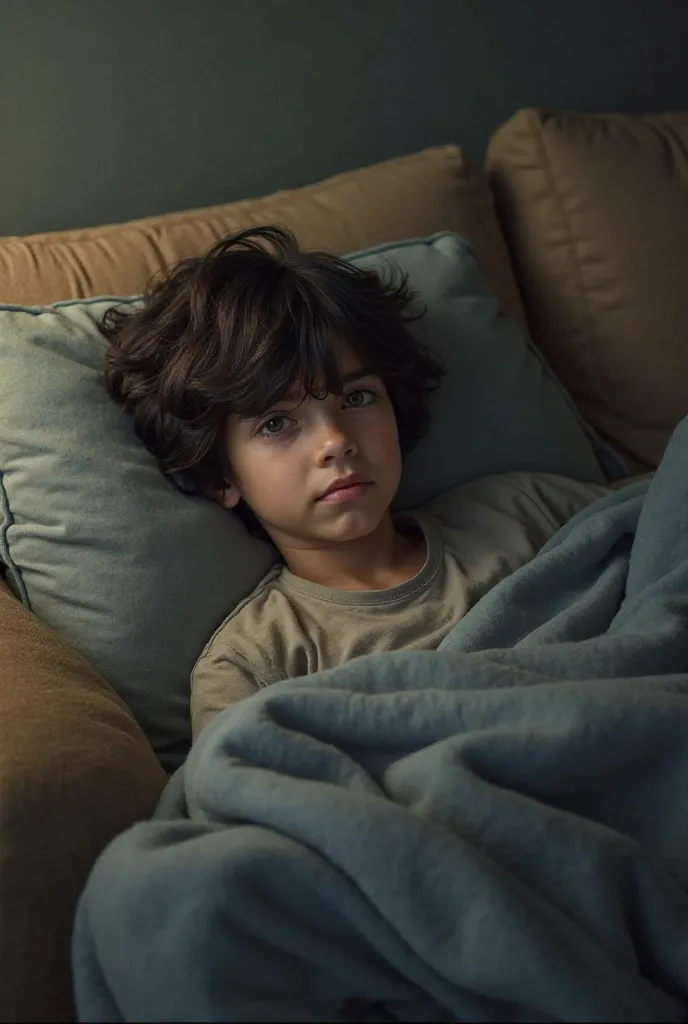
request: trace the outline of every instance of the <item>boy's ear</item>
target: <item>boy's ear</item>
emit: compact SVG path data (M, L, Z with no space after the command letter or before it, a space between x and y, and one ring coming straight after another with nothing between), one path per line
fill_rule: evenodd
M223 507L229 509L235 508L241 499L241 495L236 487L230 484L219 490L208 490L207 497L219 504Z

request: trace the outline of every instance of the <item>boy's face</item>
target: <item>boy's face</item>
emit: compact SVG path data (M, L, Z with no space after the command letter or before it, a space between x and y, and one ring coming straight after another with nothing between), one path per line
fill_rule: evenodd
M354 353L344 345L340 361L345 393L341 396L330 394L321 400L295 393L255 419L230 421L227 435L228 453L235 479L218 499L226 507L233 507L243 498L279 548L315 548L358 539L373 532L385 516L398 487L401 474L401 458L395 414L382 380L364 371Z

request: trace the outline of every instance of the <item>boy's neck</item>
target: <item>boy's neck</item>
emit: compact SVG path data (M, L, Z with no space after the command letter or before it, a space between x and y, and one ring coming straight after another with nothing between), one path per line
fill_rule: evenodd
M355 541L305 548L281 545L281 552L288 569L296 576L329 588L346 591L368 591L389 589L410 579L422 568L425 560L425 546L422 535L403 533L396 529L389 512L372 533Z

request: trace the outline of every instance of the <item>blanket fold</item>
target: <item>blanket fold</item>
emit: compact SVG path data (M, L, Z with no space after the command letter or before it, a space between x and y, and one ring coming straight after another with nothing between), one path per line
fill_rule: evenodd
M450 633L438 652L371 655L331 671L274 685L218 716L200 737L184 767L171 779L155 817L116 838L97 862L79 905L72 949L80 1020L349 1021L678 1021L688 1018L688 554L688 419L679 425L656 476L610 495L577 515L532 561L485 596Z

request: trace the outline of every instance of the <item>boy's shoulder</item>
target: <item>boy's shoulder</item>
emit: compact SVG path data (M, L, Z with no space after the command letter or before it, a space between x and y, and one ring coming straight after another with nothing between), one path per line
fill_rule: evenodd
M425 509L442 519L456 520L455 525L468 525L475 519L479 520L487 510L504 514L512 518L526 522L534 516L545 518L555 529L586 505L609 493L608 485L583 482L550 472L516 470L482 477L456 487L428 503Z
M303 610L297 596L281 583L284 566L281 562L271 568L248 596L235 607L214 632L199 656L192 673L192 687L200 671L207 673L227 672L238 669L264 685L289 677L307 674L312 661L309 631L304 625Z
M243 631L250 631L252 625L257 625L264 616L268 603L284 568L283 563L279 562L274 563L249 594L234 607L215 630L205 645L200 655L201 658L207 655L210 651L222 646L225 636Z

